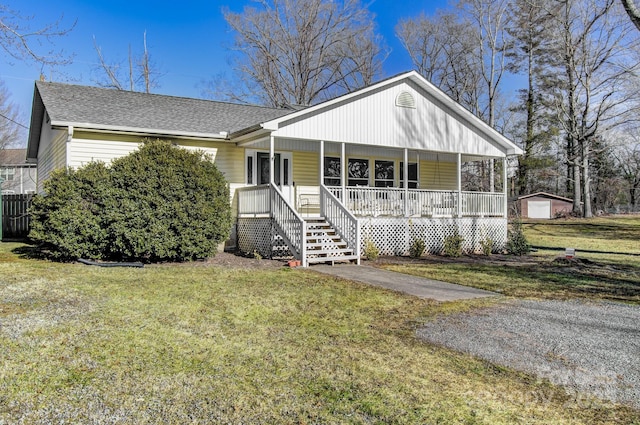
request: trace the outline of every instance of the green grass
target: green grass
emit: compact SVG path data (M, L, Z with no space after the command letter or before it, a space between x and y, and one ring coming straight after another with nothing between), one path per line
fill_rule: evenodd
M534 221L524 223L525 232L530 243L535 246L551 248L565 248L569 247L576 248L579 254L589 255L588 251L600 251L596 254L607 253L625 255L620 260L640 265L640 216L634 215L632 216L618 216L587 219L573 219Z
M502 258L481 256L455 261L443 261L436 257L406 264L388 264L382 266L388 269L494 291L510 296L566 299L575 297L619 301L640 305L640 216L627 217L541 221L525 223L523 227L530 244L541 248L530 256ZM577 248L577 261L563 261L564 250L559 247Z
M0 423L423 423L500 424L523 423L629 423L640 420L639 412L595 400L573 397L548 383L416 340L415 327L432 316L484 305L487 301L437 304L299 269L247 270L189 264L148 267L141 269L108 269L22 258L16 252L25 251L22 245L2 243L0 253Z

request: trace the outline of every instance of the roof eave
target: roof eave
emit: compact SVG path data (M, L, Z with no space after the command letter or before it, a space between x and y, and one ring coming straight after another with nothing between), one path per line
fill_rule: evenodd
M34 92L32 104L32 109L27 146L27 161L37 161L43 118L44 118L45 110L44 105L36 84L34 84Z
M52 121L51 126L55 128L64 128L73 127L76 131L80 131L84 130L89 131L111 133L121 133L145 136L168 137L173 137L195 139L207 139L221 141L229 140L229 135L223 132L216 133L187 132L161 129L130 127L107 125L100 125L88 123L83 123L64 121Z

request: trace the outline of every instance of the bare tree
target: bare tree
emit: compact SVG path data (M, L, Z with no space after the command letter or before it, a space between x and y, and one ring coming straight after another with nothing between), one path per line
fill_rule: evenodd
M0 150L16 144L20 142L19 138L21 137L26 127L20 123L18 107L10 101L10 96L4 84L0 80Z
M0 47L12 58L21 61L34 61L43 65L60 65L69 63L71 58L65 55L63 51L55 50L53 44L54 39L68 34L74 27L75 23L67 27L63 26L62 17L50 24L40 28L30 28L30 22L33 18L29 16L25 16L3 4L0 4ZM49 51L42 51L41 47L48 44Z
M624 180L626 181L629 198L629 203L632 210L637 212L640 205L640 142L635 135L635 143L627 143L616 153L617 164Z
M475 41L472 29L466 22L460 20L457 14L438 11L434 16L430 17L424 14L414 17L401 20L396 27L396 34L409 54L416 69L419 73L450 96L456 101L478 116L482 114L480 103L481 95L480 84L480 77L477 71L477 55L472 54L475 48Z
M559 7L554 16L560 30L557 54L562 64L563 81L558 90L556 104L559 122L563 125L566 141L567 158L570 168L570 177L573 182L574 212L580 212L586 217L592 216L591 169L592 151L595 141L605 132L620 125L636 120L637 109L629 107L637 94L628 90L622 90L626 81L638 68L638 64L631 61L629 53L635 51L636 40L630 36L630 27L627 20L623 20L614 0L585 0L579 3L567 0L558 0Z
M486 121L491 127L495 127L496 106L502 81L507 71L507 56L511 49L511 43L510 36L507 30L510 18L508 11L509 0L460 0L459 5L473 28L476 44L474 51L477 55L478 73L484 85L484 92L486 99L483 105L485 111L482 115ZM489 171L490 191L494 192L495 180L495 169L493 160L490 160L488 167Z
M108 62L105 58L94 36L93 39L94 48L98 56L99 62L98 71L103 76L96 82L101 86L119 90L142 91L146 93L150 93L152 89L158 87L158 81L161 75L156 69L151 60L147 45L146 30L143 34L143 51L138 59L134 59L130 45L129 45L126 70L126 77L123 77L123 69L122 62Z
M244 100L256 93L261 102L274 106L309 105L370 84L381 72L381 66L384 54L380 46L381 39L375 32L373 16L358 0L254 0L258 7L245 7L242 13L234 13L227 9L223 10L224 17L236 35L234 47L240 54L235 63L236 69L243 79L245 91L240 93L228 93L228 97L238 100Z

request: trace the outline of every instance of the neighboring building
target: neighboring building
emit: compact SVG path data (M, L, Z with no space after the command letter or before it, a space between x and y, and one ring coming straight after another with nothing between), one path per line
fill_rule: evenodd
M571 213L573 206L573 200L569 198L543 192L539 192L533 194L525 195L518 198L522 218L541 219L548 219Z
M36 81L27 156L39 165L38 190L52 170L66 166L77 167L94 160L109 161L134 151L144 137L171 139L179 146L207 151L230 184L236 223L231 243L246 252L259 252L266 257L281 249L305 263L350 259L358 260L367 239L375 244L383 255L406 254L414 238L424 239L429 251L441 251L445 236L461 232L468 250L478 247L481 240L491 238L500 245L507 240L507 190L498 193L462 192L461 169L464 162L491 159L506 161L507 156L522 154L521 149L448 97L416 72L408 72L303 110L279 109Z
M0 177L3 181L1 186L2 194L20 194L35 193L37 181L37 168L36 163L28 163L26 160L27 149L0 149Z

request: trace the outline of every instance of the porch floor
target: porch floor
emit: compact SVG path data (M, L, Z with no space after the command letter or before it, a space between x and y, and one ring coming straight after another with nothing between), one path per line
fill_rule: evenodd
M430 299L438 301L453 301L485 297L500 296L500 294L484 290L429 279L385 270L370 266L341 264L333 266L321 265L315 265L310 268L321 273L356 281L415 296L424 299Z

